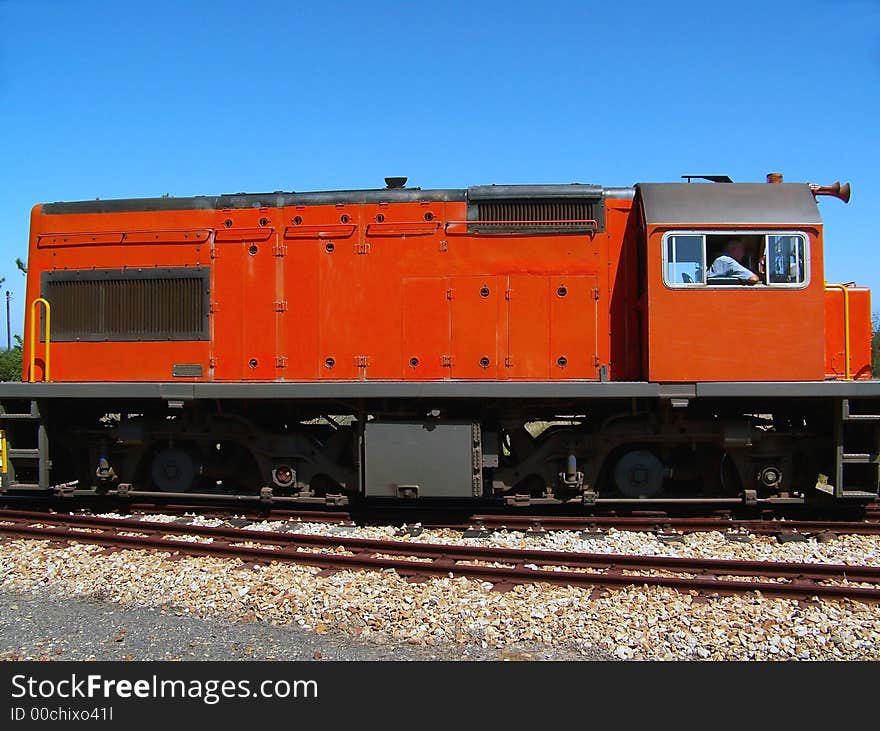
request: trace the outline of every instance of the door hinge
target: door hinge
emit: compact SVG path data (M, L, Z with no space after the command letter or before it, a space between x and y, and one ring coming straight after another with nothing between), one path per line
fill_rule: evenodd
M354 245L354 250L357 255L365 255L370 253L371 249L371 243L364 241L358 243Z
M448 242L445 240L441 240L439 243L439 251L442 252L447 252L448 250Z
M446 291L446 298L449 302L450 301L454 300L454 289L449 287Z
M217 366L219 361L219 357L216 356L214 357L209 358L209 368L214 370Z
M209 310L211 314L218 312L219 308L219 302L215 301L210 303L210 307Z
M453 359L452 355L441 355L440 357L441 367L452 367Z
M277 244L273 246L273 255L277 257L285 257L287 253L287 246L283 244Z
M506 356L504 360L504 363L505 367L509 368L513 367L513 358L510 356Z
M509 288L505 290L505 300L509 301L512 300L512 289Z
M472 478L472 493L474 497L481 497L483 490L482 474L474 474Z
M598 354L594 354L593 359L592 358L594 367L599 367L600 363L600 358Z
M286 368L288 360L286 356L276 356L276 368L281 369Z
M217 259L219 256L219 248L215 246L212 246L210 253L210 258L213 259Z
M594 287L592 290L592 296L594 300L598 301L600 298L600 291L598 287Z
M274 310L279 313L288 311L287 310L288 305L287 301L281 300L283 301L274 301Z
M355 363L356 367L361 368L366 368L370 365L370 361L369 356L363 355L355 356Z

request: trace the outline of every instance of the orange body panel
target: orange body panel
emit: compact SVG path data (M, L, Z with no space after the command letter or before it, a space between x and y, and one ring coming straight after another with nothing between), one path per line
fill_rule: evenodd
M499 340L501 339L499 301L504 301L505 278L485 276L462 276L450 278L450 286L452 359L451 364L452 377L462 379L497 379L499 375Z
M872 333L870 291L864 287L847 286L848 295L850 350L849 374L852 379L871 379L871 337ZM825 293L825 331L826 335L825 370L827 378L843 379L846 375L846 351L844 293L840 288L829 287Z
M510 356L508 369L512 378L527 378L531 377L544 380L549 378L552 370L550 360L550 311L551 303L550 278L525 275L514 275L509 278L510 298L509 303L508 340L510 350L516 357Z
M28 301L40 296L40 274L50 270L210 266L210 341L52 343L52 380L141 381L179 380L171 375L174 364L201 364L204 375L191 380L281 380L598 379L600 363L612 373L609 310L614 268L608 260L609 251L619 249L630 201L608 201L607 209L622 208L604 233L553 235L469 235L463 226L444 226L444 221L466 219L466 204L438 202L86 214L44 214L38 205L32 215Z
M599 295L596 276L574 276L558 275L550 278L550 315L548 325L550 332L550 363L551 378L557 379L578 378L591 378L600 364L600 360L597 339L598 311L596 306Z
M407 366L402 377L409 380L448 378L451 365L442 359L442 355L451 353L451 335L448 298L449 281L445 278L414 278L404 280L403 293L403 351Z

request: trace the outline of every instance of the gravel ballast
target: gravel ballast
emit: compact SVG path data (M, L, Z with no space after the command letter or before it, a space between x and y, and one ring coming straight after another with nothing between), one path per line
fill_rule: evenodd
M284 564L245 568L240 560L182 556L170 561L165 553L129 550L107 552L98 546L82 544L53 547L47 541L6 539L0 543L0 592L45 606L85 605L102 607L95 618L121 611L148 612L144 617L161 616L182 627L198 627L198 621L232 624L221 635L224 649L235 642L261 656L283 657L284 637L290 638L290 653L302 658L342 640L337 658L372 659L390 651L418 659L503 659L505 651L534 658L707 659L880 659L880 607L851 601L805 602L752 595L706 598L655 587L633 587L603 592L538 584L519 586L506 593L495 592L488 583L464 578L441 578L413 584L393 572L340 572L321 577L316 568ZM3 618L4 651L33 657L36 647L15 641L14 612ZM196 658L199 647L181 648L176 640L171 648L157 648L151 658L183 650L181 657ZM97 655L100 645L85 638L81 652ZM268 633L255 641L246 639L257 630ZM277 631L280 645L271 644ZM200 637L211 631L194 630Z
M478 660L504 661L614 659L599 651L586 658L577 648L545 647L535 643L502 649L450 643L432 647L401 642L370 642L336 630L323 635L291 624L281 625L263 622L246 622L212 616L197 617L169 609L110 604L98 598L61 598L47 591L36 590L27 594L0 590L0 660L88 660L109 661L128 660L185 661L208 660L235 661L261 660L296 661L357 661L390 660L461 661Z

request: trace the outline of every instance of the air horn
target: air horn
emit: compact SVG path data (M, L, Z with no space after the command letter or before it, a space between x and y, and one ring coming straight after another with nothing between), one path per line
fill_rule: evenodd
M824 195L836 197L845 203L850 202L851 192L851 187L849 183L842 184L838 181L828 186L822 186L815 184L808 185L814 196Z

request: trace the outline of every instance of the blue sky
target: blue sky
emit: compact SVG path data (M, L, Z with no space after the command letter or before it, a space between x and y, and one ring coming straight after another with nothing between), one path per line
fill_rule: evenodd
M854 198L849 206L828 198L820 203L826 226L826 271L829 281L857 281L876 289L874 310L880 310L880 272L877 234L880 193L880 4L877 0L692 2L444 2L288 2L32 0L0 0L0 271L14 291L13 329L21 329L23 282L12 261L26 252L29 209L34 203L61 200L382 186L384 175L404 175L421 187L460 187L488 183L582 182L614 185L673 180L686 173L723 173L738 181L762 181L766 172L782 171L787 181L852 181Z

